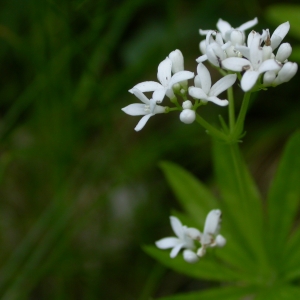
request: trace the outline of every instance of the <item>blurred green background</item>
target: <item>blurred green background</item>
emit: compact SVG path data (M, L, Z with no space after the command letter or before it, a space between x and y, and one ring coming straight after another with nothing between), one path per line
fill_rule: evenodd
M13 0L0 2L0 104L0 228L1 232L0 271L0 299L147 299L206 287L215 283L195 281L165 269L144 253L141 247L171 233L168 217L172 209L180 209L158 167L158 161L169 160L178 163L209 184L213 181L210 157L210 140L197 124L187 125L180 123L177 113L154 116L138 134L133 129L140 119L123 114L121 108L137 101L127 90L145 80L156 80L157 66L172 50L180 49L184 55L186 70L196 72L195 60L200 54L198 46L200 41L199 28L212 30L220 17L236 27L256 16L260 19L255 30L270 28L271 33L281 22L268 9L278 1L179 0L175 1L141 0L114 1L102 0L47 1L33 0L24 1ZM263 193L266 191L286 139L300 124L299 77L298 73L290 83L260 93L252 104L246 123L247 134L242 145L248 163ZM226 116L226 110L209 105L200 112L208 121L217 122L217 115L221 113ZM290 32L284 41L300 46L299 34Z

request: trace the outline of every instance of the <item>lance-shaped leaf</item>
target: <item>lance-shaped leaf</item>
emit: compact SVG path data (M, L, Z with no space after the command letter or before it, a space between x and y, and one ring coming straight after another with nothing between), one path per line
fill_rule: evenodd
M280 266L282 262L280 259L285 246L287 243L287 239L290 232L299 207L300 197L300 157L299 153L300 145L300 132L296 132L289 141L285 149L282 157L275 177L272 183L268 197L268 213L269 239L270 251L273 255L274 261ZM292 259L288 256L284 256L285 263L288 263L289 259Z
M262 205L257 188L252 179L240 154L237 143L230 145L214 141L213 154L215 170L217 178L218 186L221 192L223 204L222 208L231 222L231 232L238 240L249 257L260 262L258 267L263 269L266 265L266 255L263 240L263 226Z

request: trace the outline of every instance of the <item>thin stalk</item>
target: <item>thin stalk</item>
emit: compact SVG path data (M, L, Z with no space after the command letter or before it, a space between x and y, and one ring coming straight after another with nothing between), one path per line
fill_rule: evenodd
M242 104L237 121L232 132L232 137L237 140L242 133L244 128L244 124L245 118L247 111L251 94L251 92L248 92L244 94L244 96Z
M217 129L211 125L201 117L197 114L196 115L196 121L203 127L207 130L207 132L215 137L224 141L228 140L227 139L227 135Z
M229 115L229 124L230 132L232 133L234 129L235 123L235 111L234 98L233 91L232 87L229 87L227 91L227 95L229 103L228 111Z

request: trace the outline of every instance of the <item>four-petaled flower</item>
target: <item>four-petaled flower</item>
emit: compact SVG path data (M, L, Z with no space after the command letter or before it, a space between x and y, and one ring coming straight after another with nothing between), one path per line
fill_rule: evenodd
M195 235L199 235L201 233L197 229L193 228L188 228L187 226L183 226L179 219L171 215L170 220L172 228L177 237L170 237L164 238L160 240L155 243L158 248L163 249L167 249L172 248L170 255L171 258L175 258L181 249L186 249L191 250L187 252L189 257L189 262L196 262L198 259L197 255L192 251L195 247L194 242L190 235L191 233ZM186 259L185 254L184 257Z
M194 73L189 71L178 71L172 76L171 72L172 68L172 60L168 57L159 64L158 69L157 77L160 83L152 81L148 81L140 83L134 86L134 87L128 91L132 93L134 88L139 90L142 92L154 92L152 97L157 103L161 103L166 94L170 99L174 99L175 97L174 93L172 88L174 84L179 83L185 81L194 77Z
M140 100L145 104L139 103L131 104L121 109L125 112L130 115L135 116L140 115L144 115L138 123L136 127L134 129L137 131L141 130L145 125L149 119L151 117L159 113L164 113L165 111L165 107L157 105L155 100L151 99L150 100L139 90L133 87L132 92L139 100Z
M204 102L209 101L221 106L225 106L229 103L226 99L222 100L217 97L219 94L226 90L233 85L237 78L236 74L230 74L225 76L218 81L211 87L211 79L210 74L207 68L201 63L199 63L197 69L198 76L197 74L194 81L195 83L195 87L191 86L188 91L189 91L189 95L196 99L200 99Z

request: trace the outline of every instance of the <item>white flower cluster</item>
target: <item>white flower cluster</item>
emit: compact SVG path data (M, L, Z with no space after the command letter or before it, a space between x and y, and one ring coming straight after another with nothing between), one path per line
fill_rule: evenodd
M185 249L183 252L183 256L184 260L190 263L194 263L198 261L200 257L204 256L207 248L216 247L222 247L226 244L226 240L223 236L219 234L222 213L218 208L209 212L206 218L203 233L201 233L198 229L185 226L183 226L179 219L173 216L170 217L171 225L173 230L177 237L170 237L164 238L156 242L156 246L161 249L167 249L172 248L170 255L171 258L175 258L181 249ZM199 242L202 245L196 251L195 241Z
M244 92L253 91L280 84L289 81L296 73L298 68L297 64L287 61L293 49L289 43L280 44L288 32L290 27L289 22L281 24L270 37L269 29L262 30L262 34L254 31L250 32L246 40L245 31L258 23L257 18L249 21L235 29L226 21L219 19L217 26L218 30L200 30L200 35L206 35L206 39L200 42L200 49L203 55L198 58L197 75L192 72L184 70L184 59L180 50L172 51L167 58L159 64L157 76L159 82L151 81L141 82L128 91L135 95L142 103L131 104L121 109L126 113L134 116L139 115L143 116L135 128L137 132L144 127L149 118L159 113L164 113L174 110L180 110L180 120L188 125L196 120L196 109L201 105L211 102L221 106L227 106L229 101L218 99L219 94L231 87L235 82L240 72L240 85ZM223 73L229 70L228 74L212 85L210 73L202 63L207 60L216 67L223 69ZM162 102L166 95L176 107L171 108L158 105ZM188 86L188 80L194 78L194 86ZM145 96L145 92L153 92L150 100ZM182 104L178 103L177 96L181 96L184 100ZM195 100L194 104L186 98L189 96ZM278 47L276 54L272 52Z
M277 27L271 37L268 29L262 31L262 34L254 31L251 31L247 38L247 44L244 31L257 24L257 17L235 29L227 22L220 19L217 24L218 31L210 30L200 30L200 34L206 34L206 39L200 42L200 49L203 55L198 58L196 62L203 62L207 60L215 66L231 71L238 72L244 72L241 81L241 87L245 92L249 91L255 87L259 80L260 75L265 73L261 82L257 89L270 86L275 86L288 81L296 74L298 67L296 63L287 61L292 51L292 46L288 43L280 44L290 29L290 22L286 22ZM272 53L279 46L276 54Z

